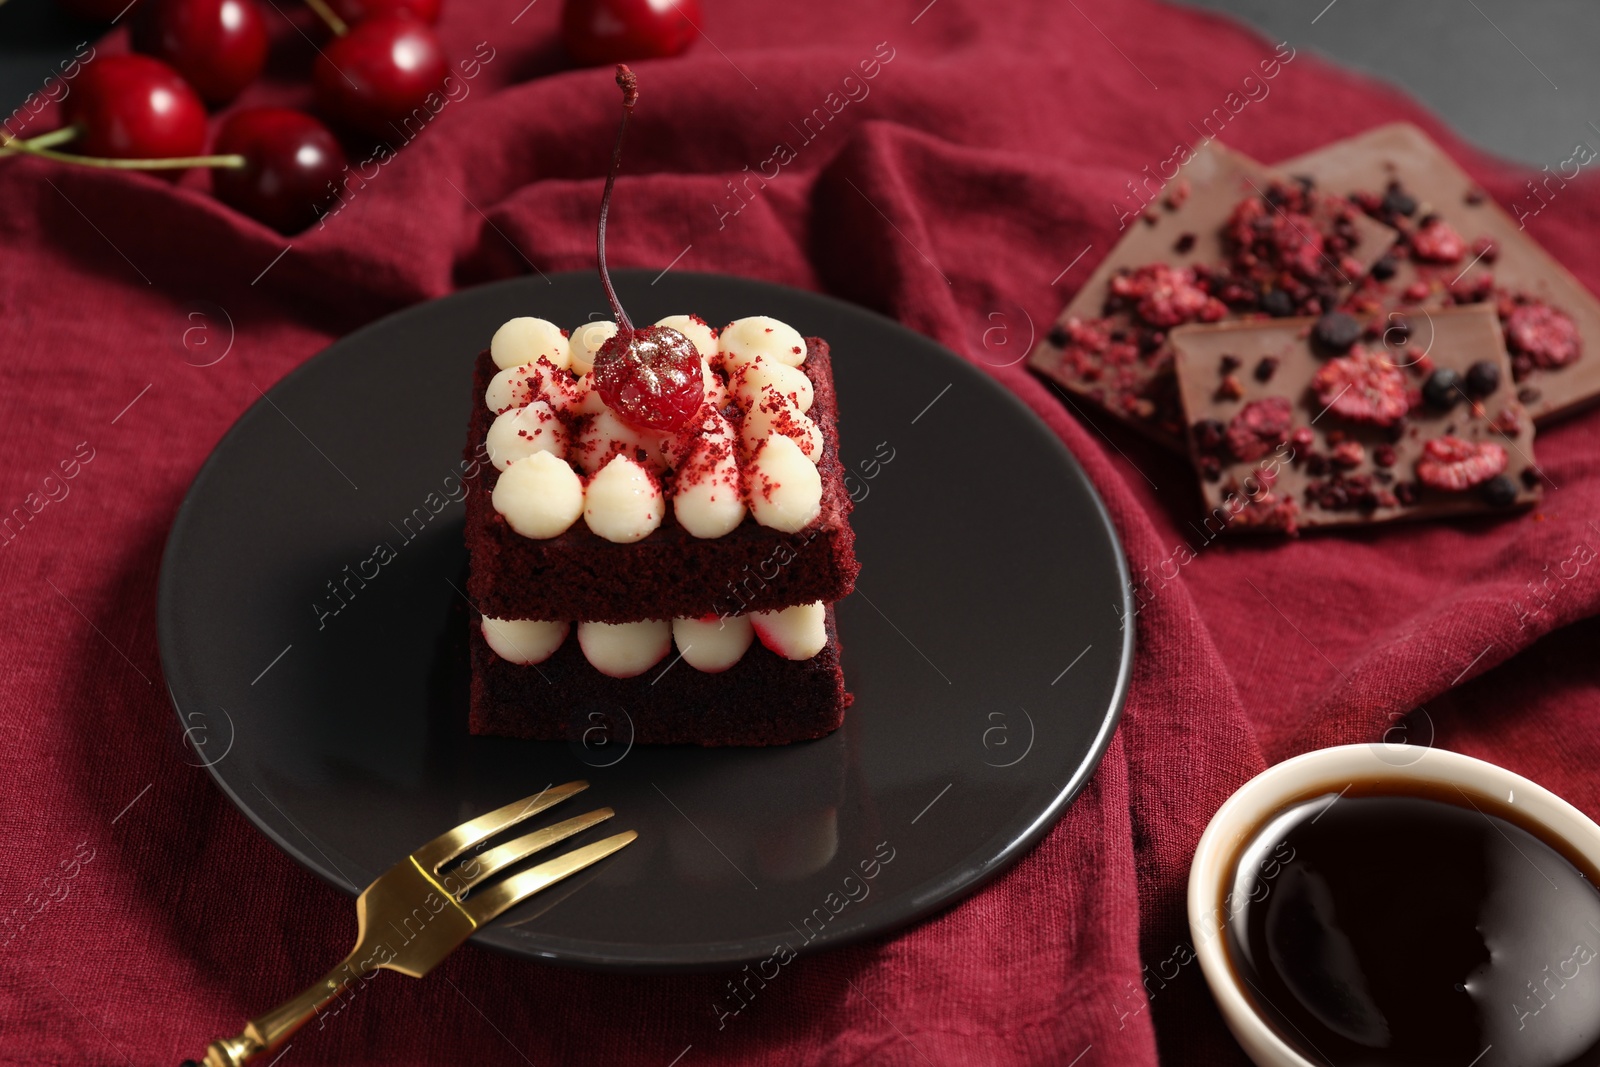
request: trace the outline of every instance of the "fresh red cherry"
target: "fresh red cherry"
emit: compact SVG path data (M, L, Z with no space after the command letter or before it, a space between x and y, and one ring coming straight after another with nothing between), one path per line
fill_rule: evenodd
M133 18L133 47L170 64L210 104L226 104L257 78L267 60L267 23L256 0L142 0Z
M148 159L196 156L202 151L205 140L206 111L201 100L176 71L158 60L141 54L103 56L85 65L63 104L63 120L81 130L73 144L82 154L92 156Z
M608 213L629 116L638 98L636 75L626 66L618 64L616 81L623 91L623 113L601 202L597 235L597 258L600 278L619 330L596 351L593 368L594 384L604 402L627 422L641 428L662 431L674 431L703 407L705 389L699 352L686 335L661 325L635 328L622 308L610 278L605 257L605 241Z
M132 25L132 44L137 51L159 58L175 68L208 103L227 104L260 74L267 56L268 40L265 19L256 0L142 0Z
M685 50L696 37L703 17L699 0L566 0L562 11L561 36L566 50L579 63L594 65L677 55Z
M415 137L415 126L432 115L423 104L428 95L440 89L448 73L448 64L437 35L428 25L406 15L392 13L374 16L350 28L348 32L329 43L317 61L313 74L316 99L321 109L336 122L378 139ZM420 109L420 117L407 126L401 123Z
M352 26L379 15L398 13L403 13L428 24L436 24L440 13L441 0L329 0L329 5L339 17Z
M302 231L319 217L318 208L326 205L334 196L329 183L336 182L346 165L345 155L333 132L312 116L292 109L265 107L238 110L223 122L214 150L219 154L237 154L245 158L244 167L213 171L214 193L227 204L287 235Z

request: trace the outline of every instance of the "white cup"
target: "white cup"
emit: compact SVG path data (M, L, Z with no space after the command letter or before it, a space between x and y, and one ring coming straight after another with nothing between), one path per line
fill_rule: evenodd
M1545 838L1562 841L1595 868L1600 869L1600 827L1569 803L1535 783L1496 765L1446 750L1388 744L1344 745L1315 751L1281 762L1247 782L1219 808L1202 836L1191 867L1187 893L1188 921L1201 969L1230 1030L1250 1058L1260 1067L1327 1067L1305 1057L1282 1039L1252 1005L1226 955L1227 896L1235 859L1248 840L1276 814L1301 801L1341 791L1354 782L1396 781L1459 788L1471 794L1498 798L1499 804L1516 809L1529 825L1541 828Z

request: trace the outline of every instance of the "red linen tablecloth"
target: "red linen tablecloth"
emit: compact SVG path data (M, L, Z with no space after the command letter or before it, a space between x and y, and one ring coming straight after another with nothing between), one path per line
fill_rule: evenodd
M1134 682L1122 726L1092 783L1036 851L981 893L901 936L796 962L783 980L720 1030L712 1008L725 976L633 979L545 968L466 948L423 983L386 975L338 1025L295 1044L285 1063L368 1064L1116 1064L1240 1062L1189 954L1181 901L1191 852L1207 819L1230 791L1269 763L1318 745L1378 738L1406 711L1411 737L1497 760L1600 815L1600 694L1594 684L1600 586L1600 416L1581 417L1539 435L1539 459L1555 485L1535 514L1278 542L1197 543L1198 497L1183 464L1121 433L1088 427L1014 361L1114 241L1125 181L1165 159L1230 92L1247 101L1225 128L1229 144L1267 161L1400 117L1426 126L1505 204L1525 177L1474 153L1403 96L1313 59L1315 26L1282 48L1214 18L1149 2L1037 4L972 0L757 5L707 0L704 39L685 58L637 65L646 86L619 188L612 263L731 272L834 293L892 316L986 366L1063 436L1104 494L1144 588ZM0 1062L38 1064L174 1064L339 958L353 934L347 901L271 847L185 758L158 666L154 616L157 561L174 510L209 449L263 388L337 337L382 314L487 278L592 266L595 212L617 112L610 70L567 71L555 39L558 0L447 0L440 30L454 59L489 56L458 98L322 227L288 241L212 202L197 175L180 184L8 158L0 169L0 509L38 508L0 543L0 919ZM1592 287L1600 287L1600 189L1585 176L1565 187L1528 228ZM774 179L736 201L727 182L766 167L780 141L795 149ZM237 329L232 352L208 368L196 345L223 330L220 308ZM1293 56L1247 98L1244 79L1275 53ZM285 78L307 48L278 24ZM299 99L283 85L247 98Z

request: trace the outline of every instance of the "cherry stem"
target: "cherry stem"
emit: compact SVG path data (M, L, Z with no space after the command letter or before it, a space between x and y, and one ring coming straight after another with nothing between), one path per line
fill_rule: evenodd
M607 268L605 245L608 213L615 180L620 167L621 153L629 116L638 98L637 77L626 64L617 64L616 81L623 93L623 111L611 159L600 208L597 236L597 256L601 281L618 326L620 334L633 333L634 327L621 306Z
M0 152L26 154L63 163L112 169L135 170L161 170L206 167L236 169L244 167L247 162L244 156L237 154L147 159L127 159L89 156L55 151L41 143L53 144L68 140L78 132L69 126L70 136L59 130L25 141L0 133Z
M342 36L348 32L348 24L323 0L305 0L306 4L324 21L335 35Z
M24 143L33 148L48 148L74 139L80 134L80 128L74 125L68 125L35 137L26 139ZM9 137L3 139L9 141Z

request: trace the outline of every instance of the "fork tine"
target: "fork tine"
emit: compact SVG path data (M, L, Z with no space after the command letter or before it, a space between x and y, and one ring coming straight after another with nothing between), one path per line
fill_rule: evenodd
M616 852L637 838L636 831L629 830L579 848L516 874L468 898L461 905L479 926L487 924L509 908L546 888Z
M459 897L469 890L531 855L613 817L614 811L609 807L604 807L535 831L493 848L467 861L444 876L446 885ZM479 869L472 877L463 878L460 873L470 864L476 864Z
M588 781L578 780L561 785L548 787L536 794L477 817L450 830L423 845L412 853L412 858L428 872L437 873L439 867L462 854L469 848L559 803L588 788Z

